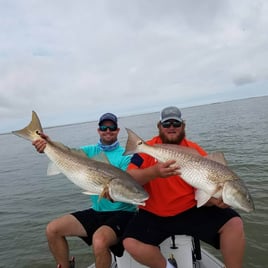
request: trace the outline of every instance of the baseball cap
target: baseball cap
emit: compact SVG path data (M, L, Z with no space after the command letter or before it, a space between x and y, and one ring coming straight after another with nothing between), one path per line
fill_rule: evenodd
M176 120L182 122L183 120L181 116L181 112L178 108L174 106L169 106L171 107L167 107L162 110L160 114L160 119L161 123L171 119Z
M117 127L117 119L116 115L115 115L111 113L106 113L102 115L99 120L99 124L100 126L102 122L105 121L112 121Z

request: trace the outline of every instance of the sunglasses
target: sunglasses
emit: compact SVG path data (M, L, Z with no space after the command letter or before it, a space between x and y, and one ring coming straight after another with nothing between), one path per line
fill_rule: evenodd
M182 123L183 122L176 121L170 122L172 121L164 121L166 122L162 122L161 124L163 127L164 128L170 128L171 126L171 124L174 128L178 128L181 127Z
M104 132L108 130L109 129L111 131L116 131L117 130L117 126L114 125L110 126L100 125L102 126L99 126L100 131Z

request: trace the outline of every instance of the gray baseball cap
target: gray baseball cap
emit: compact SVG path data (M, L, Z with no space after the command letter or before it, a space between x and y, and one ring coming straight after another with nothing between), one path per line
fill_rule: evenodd
M171 107L167 107L162 110L160 114L160 120L162 124L164 122L171 119L176 120L182 122L183 120L181 116L181 112L178 108L174 106L169 106Z

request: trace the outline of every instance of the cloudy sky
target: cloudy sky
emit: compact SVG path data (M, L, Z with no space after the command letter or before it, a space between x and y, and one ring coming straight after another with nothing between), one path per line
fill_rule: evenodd
M93 0L0 0L0 133L7 132L23 127L29 122L32 109L37 112L44 126L58 125L95 120L104 112L113 112L121 116L158 111L168 105L177 105L181 108L220 101L268 95L268 0L262 0Z

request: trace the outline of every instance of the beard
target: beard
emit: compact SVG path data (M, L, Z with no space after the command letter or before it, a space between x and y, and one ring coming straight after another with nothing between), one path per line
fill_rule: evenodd
M172 138L172 139L168 137L160 130L159 131L159 135L163 143L170 144L180 144L181 142L185 137L185 130L183 129L180 133L179 135L174 138Z

